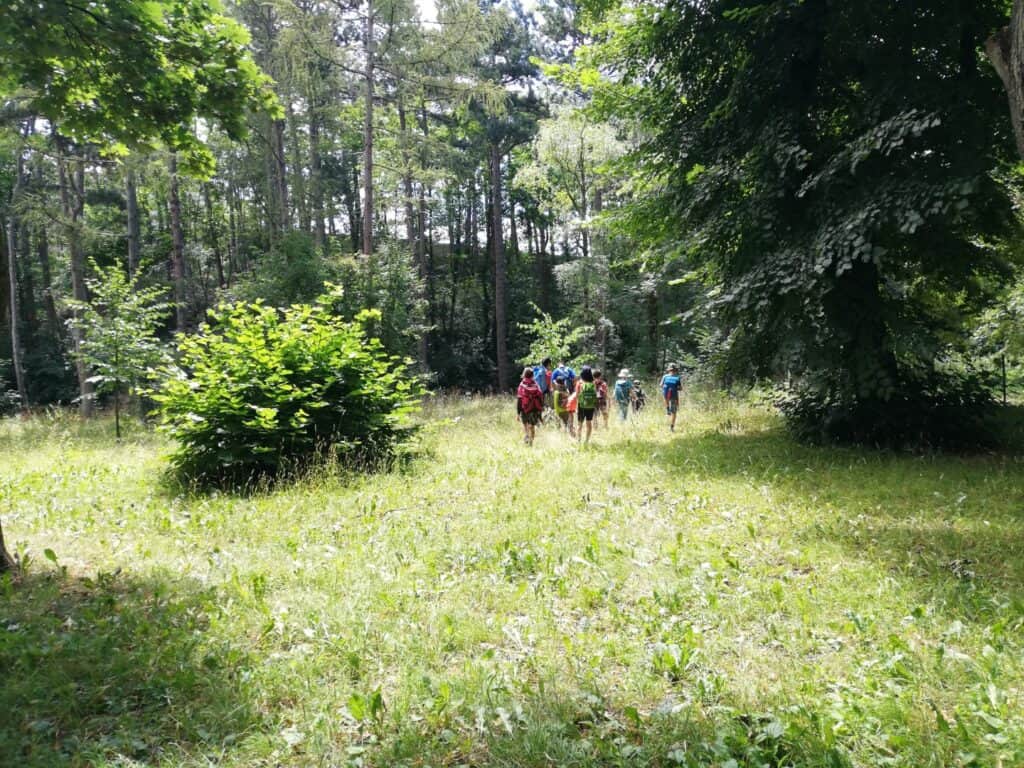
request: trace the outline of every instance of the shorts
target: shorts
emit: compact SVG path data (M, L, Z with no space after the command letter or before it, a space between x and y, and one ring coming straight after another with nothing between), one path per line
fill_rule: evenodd
M679 404L678 398L669 398L666 402L666 411L667 415L673 415L678 412Z
M531 425L536 425L540 423L542 414L541 411L535 411L537 410L526 413L521 413L521 419L524 424Z
M608 409L608 401L606 400L598 399L597 404L597 412L603 414L607 413Z
M583 423L585 421L593 421L594 415L596 411L596 408L577 408L577 418L579 423Z

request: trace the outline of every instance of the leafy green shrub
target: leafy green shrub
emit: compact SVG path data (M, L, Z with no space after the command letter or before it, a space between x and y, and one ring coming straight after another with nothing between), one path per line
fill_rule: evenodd
M257 256L255 268L243 274L227 292L228 299L237 301L255 301L262 300L273 305L289 305L294 303L311 301L321 294L326 281L340 281L340 275L336 264L331 260L323 258L316 252L311 238L302 232L292 232L287 234L270 250Z
M162 429L180 443L171 460L182 477L202 482L247 483L307 465L316 458L335 457L348 466L387 461L413 430L406 418L416 407L423 390L419 379L409 374L400 359L386 355L379 340L367 338L363 323L379 320L378 313L368 310L349 323L332 314L332 306L338 294L329 294L311 305L301 304L280 311L255 302L220 306L198 332L181 340L179 367L173 368L154 395Z
M932 371L927 375L905 381L887 397L856 397L840 391L797 385L786 390L776 398L776 404L784 416L791 431L800 439L815 443L837 442L899 448L914 447L972 448L992 445L999 440L992 428L996 407L989 388L973 374Z

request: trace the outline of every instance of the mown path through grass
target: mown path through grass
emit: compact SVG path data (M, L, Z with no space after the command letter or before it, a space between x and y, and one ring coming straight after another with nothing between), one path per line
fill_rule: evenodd
M587 450L547 428L532 449L522 446L510 403L481 400L431 406L419 457L403 471L353 479L312 478L290 488L251 496L176 496L161 482L163 443L142 432L117 447L101 426L8 423L0 427L0 510L10 542L31 555L26 584L3 590L0 605L0 756L18 755L17 765L432 766L798 765L1011 766L1024 764L1024 464L1015 458L894 455L796 446L770 413L734 403L686 403L674 436L652 410L639 423L598 432ZM65 574L42 556L51 548Z

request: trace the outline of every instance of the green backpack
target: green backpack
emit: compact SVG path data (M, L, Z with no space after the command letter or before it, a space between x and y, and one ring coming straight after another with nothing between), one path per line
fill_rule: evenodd
M596 385L592 382L583 382L581 388L578 399L578 407L584 409L596 409L597 401Z

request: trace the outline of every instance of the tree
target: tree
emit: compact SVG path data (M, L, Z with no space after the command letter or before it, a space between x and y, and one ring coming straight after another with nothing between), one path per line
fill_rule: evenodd
M794 377L816 401L814 429L872 441L886 432L893 412L926 429L937 402L962 403L974 389L961 350L965 337L962 320L985 304L984 276L999 274L1004 265L990 244L1015 232L1009 196L992 172L1007 158L1008 135L991 129L1003 112L998 81L979 63L984 34L1004 17L1001 1L941 4L924 13L912 6L880 1L799 3L714 2L641 7L607 18L604 41L589 65L615 69L619 79L600 90L602 109L633 109L650 137L635 156L647 187L633 208L632 232L698 271L710 292L709 310L718 317L726 335L721 351L733 371L747 376Z
M212 158L193 128L198 117L211 119L235 139L245 135L245 112L253 107L274 109L275 103L266 78L255 65L246 48L249 37L245 29L222 13L219 0L95 0L84 5L62 0L10 0L0 18L0 89L26 88L31 109L55 122L66 136L79 140L146 148L156 139L183 154L190 168L210 171Z
M187 169L202 173L212 172L212 156L195 131L202 117L236 139L245 134L247 112L251 109L277 109L268 78L259 71L246 49L248 35L244 28L221 13L218 0L96 0L82 5L62 0L9 0L0 14L0 93L24 105L28 113L49 119L67 137L82 142L94 142L108 149L148 148L158 141L179 152ZM71 249L72 274L76 300L85 300L80 232L85 192L83 161L79 156L71 169L67 168L67 144L58 138L62 194ZM85 377L81 377L82 410L87 414L90 393ZM79 324L73 338L80 354L84 337ZM0 545L0 569L13 562Z
M986 53L1002 80L1008 101L1011 120L1018 153L1024 160L1024 0L1014 0L1010 22L987 40L985 46Z
M121 438L119 401L122 393L137 394L140 387L150 379L153 371L167 360L167 351L156 335L170 313L171 307L165 300L165 290L160 287L147 288L140 286L138 275L130 279L119 264L104 269L92 264L93 270L99 277L88 280L91 298L89 302L71 304L78 311L71 322L88 329L78 353L91 372L91 380L99 393L109 392L113 395L116 438Z

